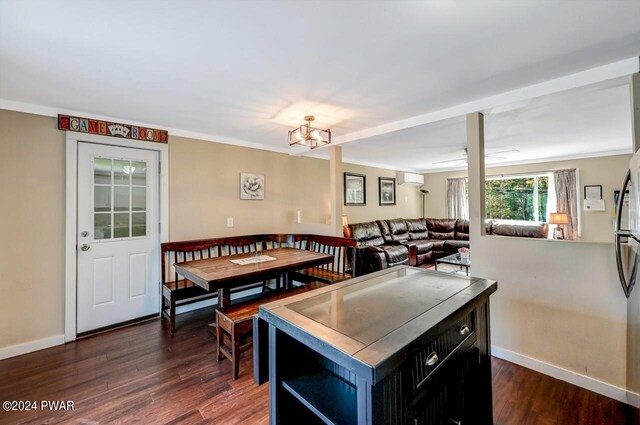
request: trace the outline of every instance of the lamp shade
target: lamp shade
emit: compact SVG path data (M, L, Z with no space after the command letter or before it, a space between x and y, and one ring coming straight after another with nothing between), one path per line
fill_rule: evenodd
M549 219L550 224L568 224L569 222L567 213L563 213L557 212L555 213L550 213L550 221Z
M343 226L347 226L348 224L348 220L347 215L342 215L342 224Z

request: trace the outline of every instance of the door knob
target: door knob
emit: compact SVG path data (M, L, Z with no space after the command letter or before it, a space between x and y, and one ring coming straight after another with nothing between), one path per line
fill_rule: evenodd
M84 251L86 251L90 250L90 245L86 244L84 244L81 246L81 250Z

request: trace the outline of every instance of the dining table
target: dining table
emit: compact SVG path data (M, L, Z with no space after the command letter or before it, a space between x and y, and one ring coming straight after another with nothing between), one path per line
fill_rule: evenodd
M176 273L206 290L210 292L217 291L218 295L218 307L223 308L230 305L231 289L281 276L283 277L285 290L291 289L290 273L304 269L332 263L335 255L288 247L282 247L254 252L200 259L176 263L174 265ZM237 264L233 261L242 260L246 261L256 256L258 253L263 258L269 257L273 259L268 261L253 262L246 264Z

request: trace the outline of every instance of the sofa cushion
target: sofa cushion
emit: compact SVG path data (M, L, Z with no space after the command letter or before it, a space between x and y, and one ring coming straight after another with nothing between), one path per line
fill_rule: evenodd
M349 232L345 236L356 239L359 246L376 246L383 245L385 241L382 236L378 224L375 222L366 222L364 223L357 223L348 225Z
M407 231L409 235L409 240L419 240L428 239L429 237L426 221L423 219L407 219L406 221Z
M446 241L446 240L431 239L429 241L433 246L432 250L438 252L444 252L445 250L444 245Z
M457 252L461 248L467 248L471 247L469 241L463 240L448 240L444 242L444 250L448 252Z
M378 226L381 234L386 243L392 240L390 230L388 224L386 220L377 220L376 223Z
M401 245L383 245L383 246L378 247L384 251L387 261L390 265L400 263L408 260L408 247Z
M455 229L456 219L445 219L427 218L426 221L429 234L429 239L451 240L455 239Z
M455 237L453 237L457 240L461 240L468 241L469 239L469 221L464 219L457 219L455 225Z
M491 222L491 234L495 235L516 237L537 238L547 238L548 232L548 223L543 223L519 224L497 221L498 220Z
M394 241L404 241L409 239L409 235L407 231L407 225L404 219L394 219L390 220L387 220L388 227L390 232L391 239Z
M432 242L428 240L414 240L410 242L416 246L417 254L424 254L428 253L432 251L434 246Z

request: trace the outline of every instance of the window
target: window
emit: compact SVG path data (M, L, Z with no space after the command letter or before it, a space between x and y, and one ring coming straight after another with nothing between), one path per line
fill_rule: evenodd
M488 177L485 186L486 217L493 219L545 222L547 213L547 203L549 184L549 177L545 175Z
M147 235L147 163L142 161L133 161L99 157L95 157L93 163L93 202L94 240L117 239L136 237L143 237Z

